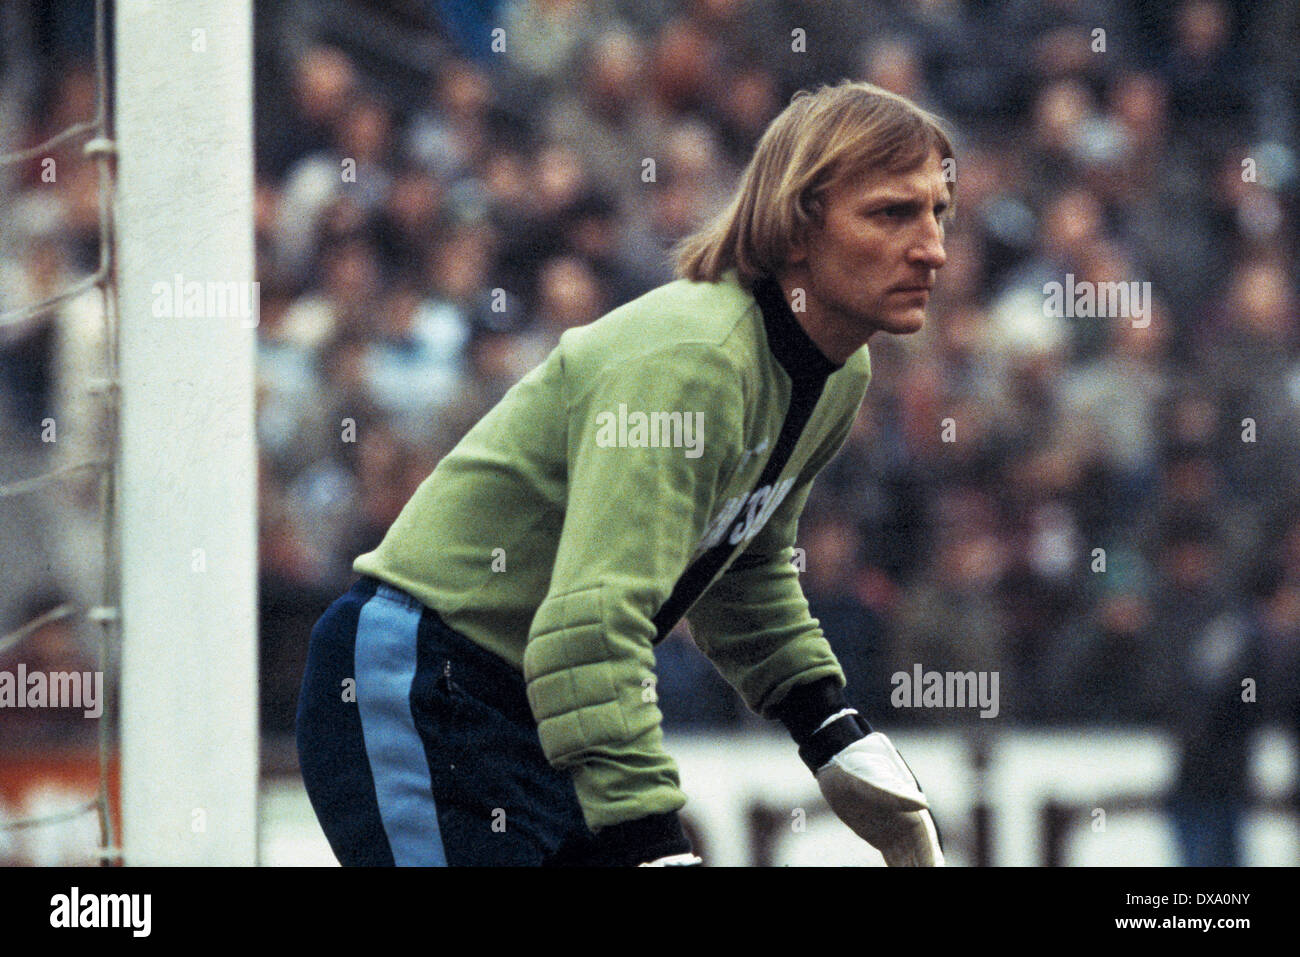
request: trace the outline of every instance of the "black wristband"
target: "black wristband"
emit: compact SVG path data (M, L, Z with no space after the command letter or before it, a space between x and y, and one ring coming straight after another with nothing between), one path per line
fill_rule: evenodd
M841 716L813 734L811 738L799 748L799 755L814 774L839 752L849 745L871 733L871 728L868 722L856 713Z
M593 835L587 835L567 841L546 863L550 866L609 867L634 866L668 856L693 853L693 848L686 836L676 812L669 812L618 823L601 829Z
M792 688L780 703L770 710L770 716L779 720L786 726L797 745L801 747L809 741L818 728L828 717L848 707L842 687L833 675Z

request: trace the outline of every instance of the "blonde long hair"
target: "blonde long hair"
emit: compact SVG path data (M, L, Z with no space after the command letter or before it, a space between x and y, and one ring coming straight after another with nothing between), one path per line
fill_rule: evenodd
M835 86L822 86L814 92L800 91L764 132L729 204L715 219L677 244L672 253L678 277L704 282L717 282L727 270L735 269L741 282L747 286L784 266L789 251L821 217L825 192L839 183L871 170L911 172L937 151L942 161L954 158L951 140L938 119L901 96L865 82L845 81ZM956 184L949 178L950 198Z

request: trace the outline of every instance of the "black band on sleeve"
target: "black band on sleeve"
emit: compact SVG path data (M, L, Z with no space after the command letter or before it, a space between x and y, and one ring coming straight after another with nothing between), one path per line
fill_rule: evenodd
M597 834L597 841L614 859L616 864L626 866L651 861L661 857L692 852L692 847L686 836L676 812L670 812L619 823L600 830Z
M609 867L634 866L668 856L693 853L693 849L686 835L676 812L667 812L620 823L600 829L594 836L569 841L545 862L549 866Z
M805 745L825 720L832 715L848 707L842 687L834 676L828 676L793 688L780 703L770 710L770 716L783 722L799 747Z
M799 755L814 774L844 748L872 732L867 721L856 713L842 716L815 733L810 740L799 748Z

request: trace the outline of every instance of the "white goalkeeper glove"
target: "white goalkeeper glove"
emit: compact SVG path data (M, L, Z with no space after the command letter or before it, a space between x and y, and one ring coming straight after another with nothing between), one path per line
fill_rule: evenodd
M799 753L814 767L816 780L831 809L851 830L882 853L887 866L944 866L944 859L938 833L919 783L890 740L882 733L873 731L846 744L823 762L819 756L862 726L855 711L848 709L828 718Z
M679 854L659 858L655 860L639 864L638 867L662 867L685 866L702 866L703 862L701 858L693 854Z

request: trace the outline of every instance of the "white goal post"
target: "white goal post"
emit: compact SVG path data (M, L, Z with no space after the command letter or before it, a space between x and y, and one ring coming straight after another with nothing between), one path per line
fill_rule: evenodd
M115 68L116 222L120 390L117 520L120 537L122 658L121 719L123 853L127 865L249 865L257 862L258 745L256 599L257 588L256 459L253 394L257 287L254 283L251 0L131 0L114 4Z

